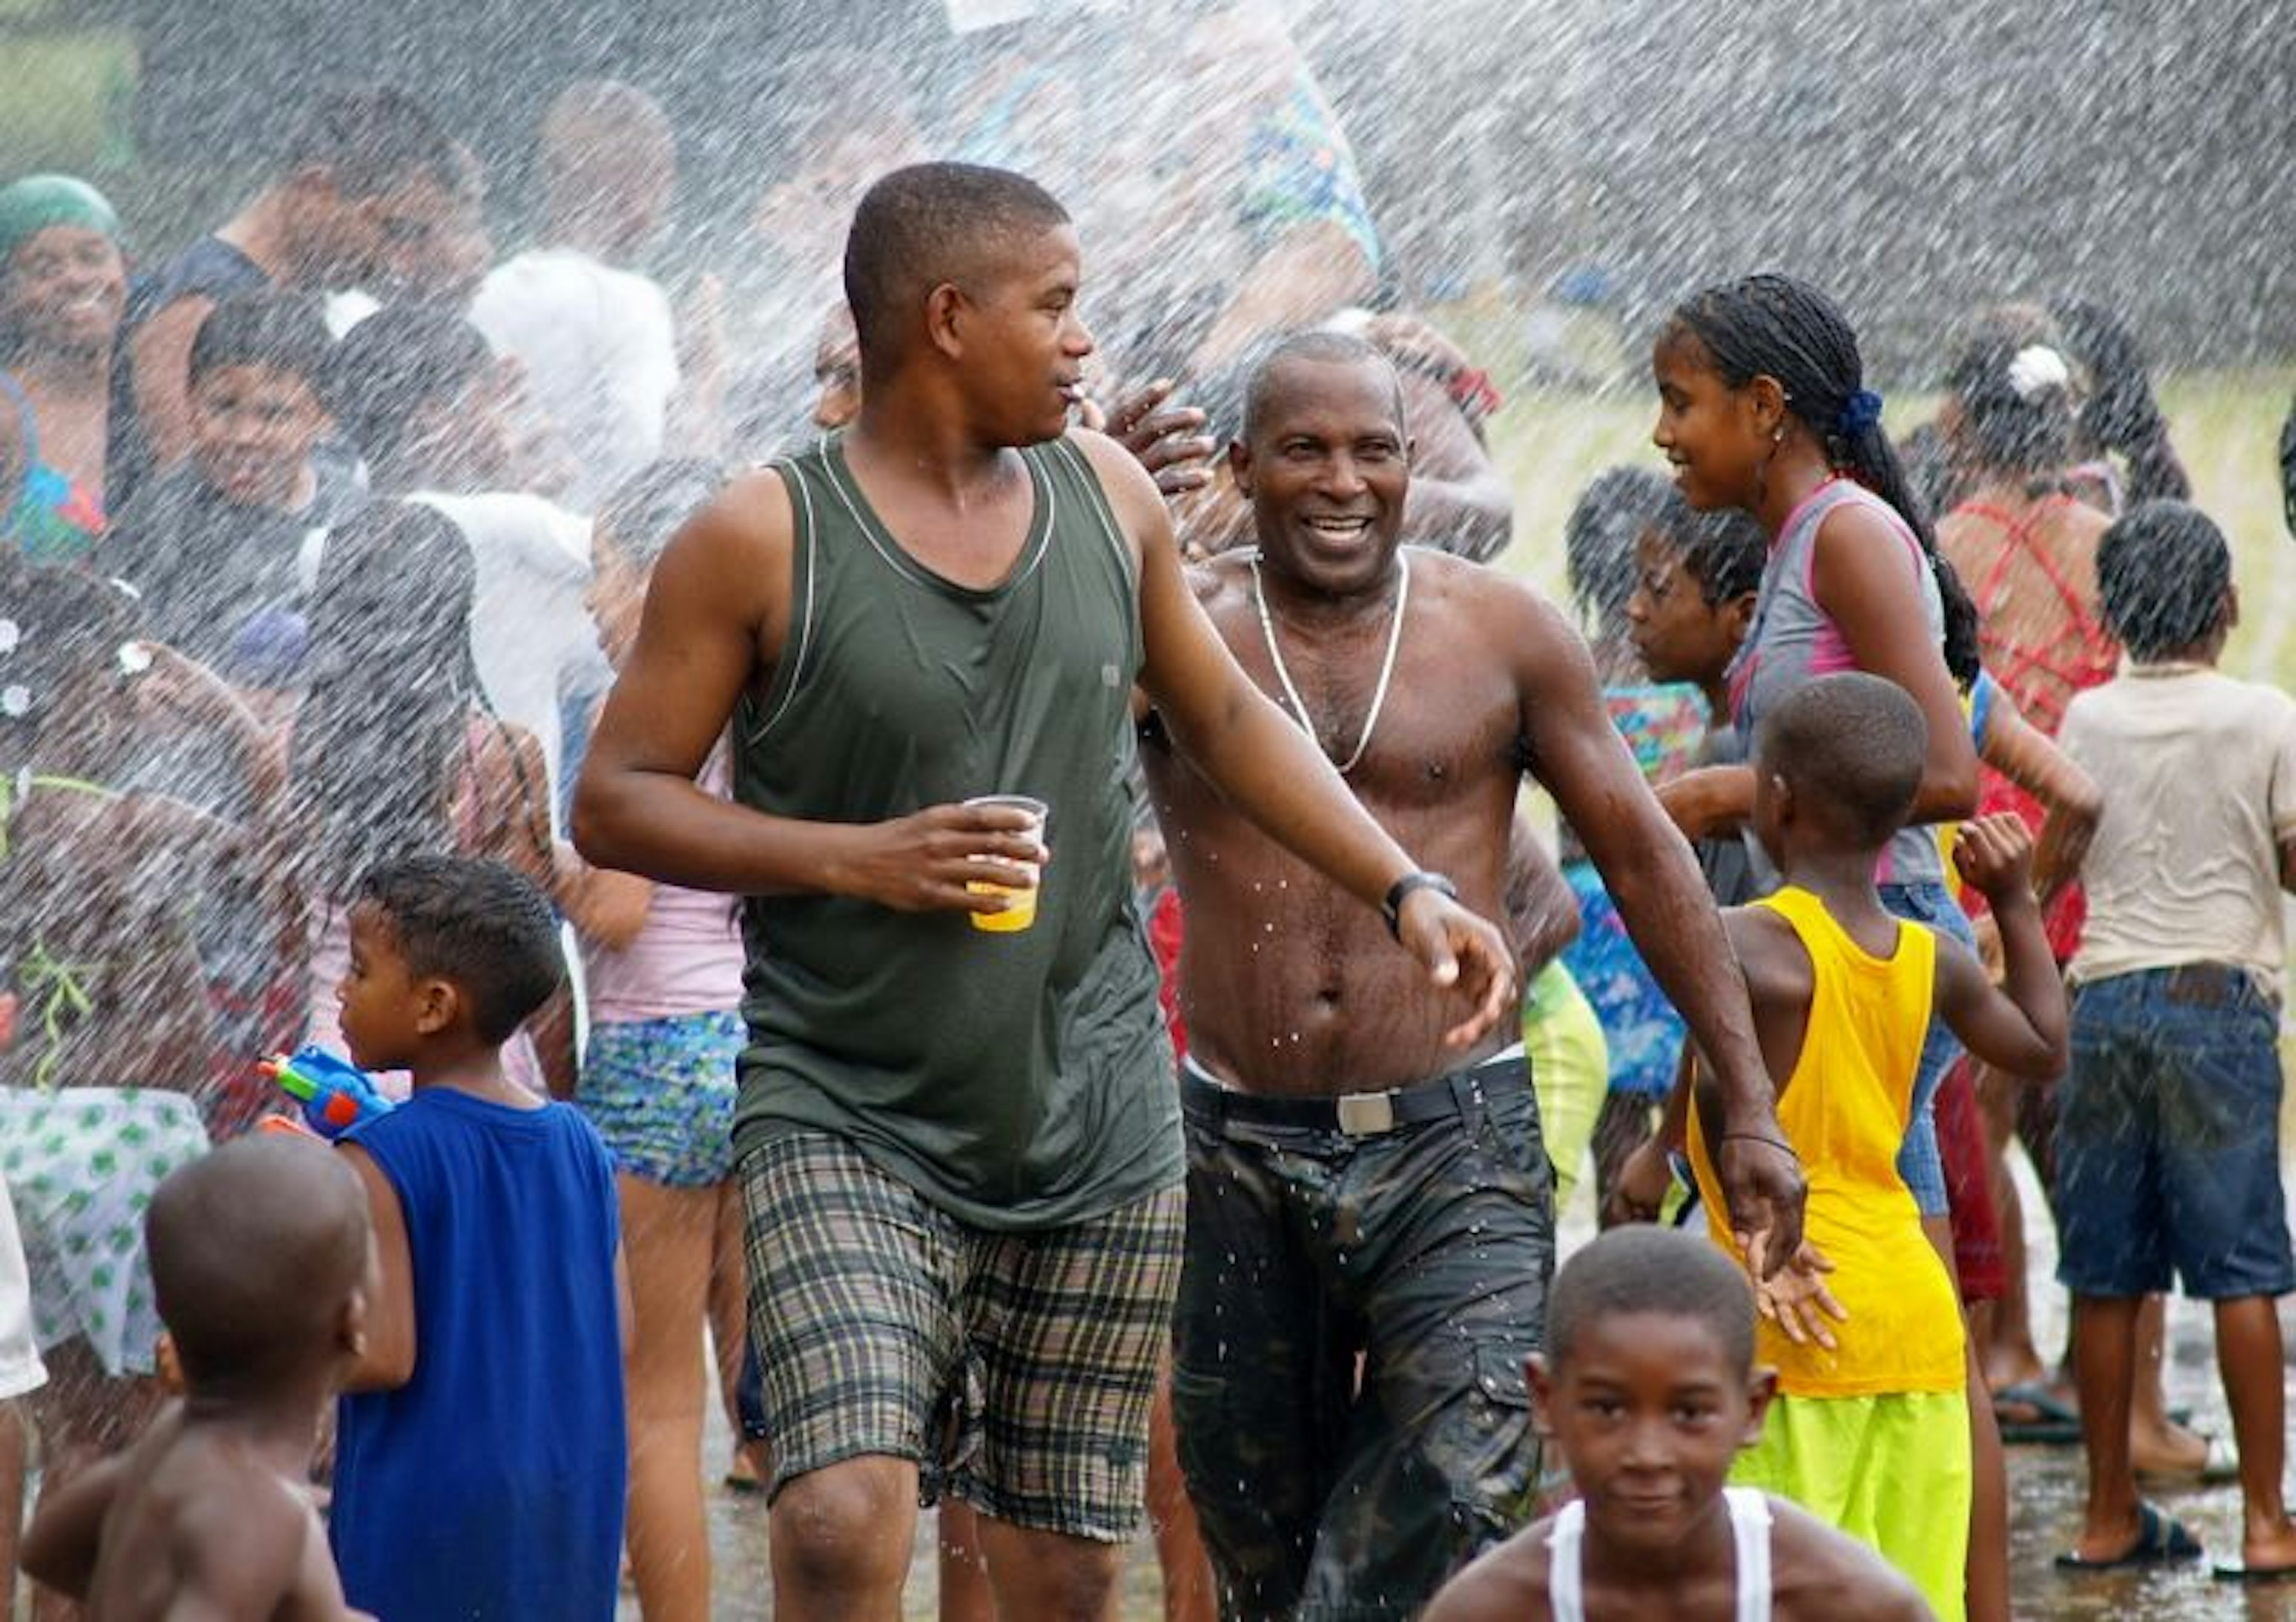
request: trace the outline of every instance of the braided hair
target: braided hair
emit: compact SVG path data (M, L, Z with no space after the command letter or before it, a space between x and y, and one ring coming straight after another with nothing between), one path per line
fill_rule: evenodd
M1742 389L1759 376L1769 376L1783 389L1787 411L1816 437L1830 466L1854 478L1896 510L1930 560L1943 605L1945 662L1957 683L1967 688L1980 671L1977 612L1949 563L1939 555L1926 507L1915 492L1880 416L1879 397L1866 390L1862 358L1854 330L1833 301L1813 285L1781 273L1763 273L1704 289L1675 309L1669 327L1696 338L1726 385Z
M2079 416L2078 440L2097 453L2117 451L2128 459L2129 478L2128 501L2131 506L2152 500L2190 501L2191 481L2170 441L2167 423L2155 397L2146 360L2132 331L2114 311L2094 302L2068 300L2054 306L2053 312L2071 351L2088 371L2092 391Z
M2029 493L2039 495L2060 487L2062 472L2071 457L2079 391L2076 373L2063 351L2054 324L2037 306L2007 305L1979 312L1960 336L1947 371L1946 384L1961 404L1966 442L1985 468L2027 477Z

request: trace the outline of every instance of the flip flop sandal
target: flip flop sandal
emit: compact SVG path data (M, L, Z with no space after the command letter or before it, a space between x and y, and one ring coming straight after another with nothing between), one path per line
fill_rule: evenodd
M2268 1567L2250 1567L2243 1563L2213 1565L2210 1574L2213 1580L2230 1584L2264 1585L2296 1580L2296 1564Z
M2078 1444L2082 1435L2077 1409L2042 1382L2015 1383L1993 1394L1997 1425L2004 1444L2058 1445ZM2005 1407L2028 1411L2036 1417L2029 1420L2013 1419L2001 1412Z
M2097 1560L2086 1558L2074 1552L2061 1553L2054 1560L2057 1570L2070 1573L2103 1571L2161 1566L2197 1560L2204 1552L2202 1544L2179 1522L2150 1503L2140 1503L2138 1536L2129 1549L2117 1557Z

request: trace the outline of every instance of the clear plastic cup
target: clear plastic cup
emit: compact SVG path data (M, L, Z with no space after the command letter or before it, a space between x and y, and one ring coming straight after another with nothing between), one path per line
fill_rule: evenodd
M969 880L966 888L970 893L1013 897L1002 911L971 913L972 927L988 933L1017 933L1028 930L1037 918L1038 885L1015 886L988 880ZM1034 826L1028 829L1040 847L1045 844L1049 814L1048 807L1040 800L1020 795L991 795L971 798L963 803L969 807L993 807L1014 809L1029 814Z

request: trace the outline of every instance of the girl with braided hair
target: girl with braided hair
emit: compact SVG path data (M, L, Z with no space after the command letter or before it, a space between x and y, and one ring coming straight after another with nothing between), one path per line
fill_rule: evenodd
M1939 557L1928 518L1882 421L1882 398L1866 387L1856 332L1822 291L1788 276L1765 273L1702 290L1677 309L1653 344L1653 374L1661 401L1652 439L1674 466L1678 489L1694 509L1743 508L1761 524L1772 540L1753 617L1728 679L1734 721L1744 737L1790 694L1823 675L1855 669L1897 682L1917 704L1927 724L1927 747L1910 822L1886 847L1875 884L1890 912L1974 947L1969 921L1948 890L1932 824L1966 819L1977 803L1977 758L1960 696L1980 673L1976 613L1950 564ZM1952 1264L1948 1188L1937 1145L1934 1096L1961 1045L1934 1021L1920 1061L1899 1166L1933 1246ZM1973 1468L1971 1614L2007 1617L2005 1493L1989 1404L1971 1404ZM1660 791L1661 800L1693 840L1748 819L1755 789L1751 768L1718 767L1688 774Z

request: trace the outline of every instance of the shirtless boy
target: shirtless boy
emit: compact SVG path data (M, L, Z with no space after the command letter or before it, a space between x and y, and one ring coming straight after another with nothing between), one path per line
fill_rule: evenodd
M86 1601L94 1622L135 1622L194 1616L331 1622L360 1615L348 1610L309 1492L308 1473L322 1415L365 1348L373 1243L365 1197L354 1173L319 1144L266 1135L243 1138L176 1172L160 1187L149 1210L148 1231L154 1289L186 1382L185 1399L169 1407L130 1451L94 1467L51 1498L26 1536L22 1565L37 1580Z

